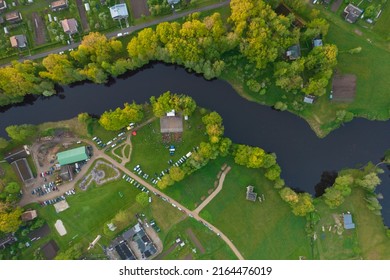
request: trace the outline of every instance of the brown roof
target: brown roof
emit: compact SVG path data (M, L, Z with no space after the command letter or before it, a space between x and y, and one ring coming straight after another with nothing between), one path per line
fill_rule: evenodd
M163 117L161 117L160 120L161 133L172 133L183 132L183 120L181 116L171 116L169 117L167 116Z
M67 7L67 0L58 0L51 3L51 8L54 9L58 8Z
M344 75L336 74L333 79L332 89L333 91L333 101L339 101L350 102L354 100L356 92L356 76L351 74Z
M13 21L19 19L21 19L20 13L17 11L12 11L14 12L10 12L5 15L6 20L9 21Z
M9 163L11 163L16 160L18 159L25 158L29 155L24 147L20 147L15 149L14 149L9 152L7 152L4 159Z
M22 213L21 217L22 221L30 221L36 218L37 216L37 211L35 210L30 210L28 211L27 211L23 213Z
M77 32L77 21L73 18L71 19L66 19L61 21L62 26L65 33L72 34Z
M18 35L10 37L11 46L14 47L19 47L21 48L26 47L26 37L23 35Z

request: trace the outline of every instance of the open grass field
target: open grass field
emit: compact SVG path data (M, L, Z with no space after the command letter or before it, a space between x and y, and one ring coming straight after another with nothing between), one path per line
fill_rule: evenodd
M286 203L282 201L277 191L273 188L271 183L263 176L263 172L258 169L250 169L236 165L232 160L228 163L232 168L225 179L222 191L210 202L200 214L207 220L216 226L230 238L240 251L245 259L298 259L301 255L308 259L312 259L310 241L306 235L305 228L306 221L305 218L294 216ZM259 195L264 194L265 201L261 203L259 201L251 202L246 200L246 186L253 185L255 190Z
M197 221L191 218L188 218L183 221L175 225L168 233L163 241L164 246L164 250L160 256L161 259L168 260L197 259L218 260L233 260L237 259L235 255L221 238ZM179 246L174 247L177 238L180 238L185 244L183 247ZM199 249L199 244L195 243L193 235L203 248Z
M201 118L202 116L197 109L187 122L183 120L183 125L184 131L182 135L182 141L176 142L164 143L160 131L160 120L158 119L136 131L137 135L131 137L133 148L130 162L125 166L131 170L137 165L139 164L144 172L152 176L155 172L159 173L169 167L168 161L171 159L175 161L190 151L202 141L207 140L207 136L203 134L204 128ZM174 145L176 149L175 154L170 156L168 149L170 145Z
M205 166L199 170L188 176L183 180L163 190L163 192L174 199L179 202L190 210L194 210L197 206L201 204L202 200L201 197L205 198L209 195L208 191L214 189L214 183L217 179L217 175L221 170L221 168L225 161L225 158L219 158L215 160L212 160Z
M319 239L314 243L316 248L316 256L321 259L385 259L390 259L390 238L386 236L386 233L381 216L376 215L366 207L364 199L364 191L361 189L354 189L350 197L346 198L345 203L336 209L330 210L321 200L316 207L320 215L321 219L317 226L316 230L319 235ZM324 224L329 224L333 214L340 214L347 211L351 212L356 229L345 231L341 237L336 234L325 231L325 237L321 238L322 231L320 227Z

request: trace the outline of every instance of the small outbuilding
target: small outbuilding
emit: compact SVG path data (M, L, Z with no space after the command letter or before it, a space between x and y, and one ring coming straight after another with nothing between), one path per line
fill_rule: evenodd
M43 254L46 259L51 260L55 258L59 249L58 245L57 244L54 240L51 240L43 246L42 245L41 250Z
M290 60L294 60L298 59L301 55L301 51L299 43L288 48L286 52L286 57Z
M323 42L322 39L317 39L319 38L313 40L313 47L319 47L323 46Z
M257 193L253 192L254 188L253 186L249 186L247 187L246 198L247 200L255 202L257 197Z
M56 0L58 1L54 1L51 3L51 7L52 11L58 11L68 8L68 0Z
M315 96L309 95L305 95L303 100L305 104L306 103L309 104L313 104L315 100Z
M347 229L353 229L355 228L355 224L353 223L352 216L350 213L346 213L348 214L343 214L344 228Z
M24 211L26 212L22 213L21 217L22 221L26 222L29 221L30 221L36 218L37 216L37 211L35 210L30 210L28 211Z

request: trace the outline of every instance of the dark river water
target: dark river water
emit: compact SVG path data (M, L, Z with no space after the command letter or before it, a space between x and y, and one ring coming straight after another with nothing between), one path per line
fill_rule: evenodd
M386 149L390 148L390 122L369 121L364 119L356 119L333 132L324 139L319 139L304 120L287 112L279 112L265 106L250 102L239 96L229 84L220 80L207 81L196 75L188 74L183 68L161 64L155 64L140 71L129 74L125 77L113 81L108 85L85 84L71 87L64 87L64 91L59 95L48 98L40 98L33 102L27 102L20 106L13 106L0 112L0 136L6 136L4 128L10 125L27 123L36 124L44 122L62 120L71 118L82 112L87 112L93 114L99 114L108 109L122 106L126 102L134 101L141 103L148 101L151 96L157 96L168 90L175 93L182 93L192 96L200 106L217 111L223 117L225 128L225 135L235 142L261 147L269 152L275 152L283 171L282 176L289 186L314 194L314 187L321 180L321 176L324 171L335 171L347 167L359 167L369 161L378 162ZM385 196L381 202L383 206L383 217L386 225L390 227L390 173L388 169L381 177L382 183L378 190Z

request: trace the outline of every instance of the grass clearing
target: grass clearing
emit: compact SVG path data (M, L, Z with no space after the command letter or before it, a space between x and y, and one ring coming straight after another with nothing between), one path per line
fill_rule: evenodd
M137 135L132 137L131 139L133 147L131 161L125 166L131 170L137 165L139 164L144 172L152 176L155 172L159 173L169 167L168 161L171 159L175 161L190 151L202 141L207 141L207 136L203 133L204 127L201 120L202 116L199 109L197 109L187 122L183 120L183 126L184 130L181 142L163 143L160 131L160 120L158 119L136 131L137 131ZM171 144L175 146L176 150L174 155L170 156L168 149Z
M290 208L286 203L282 201L277 191L273 188L272 183L265 178L262 170L256 169L250 169L236 165L231 158L228 163L232 168L225 178L223 189L204 209L200 214L204 218L217 227L232 240L245 259L297 259L301 256L311 259L311 252L310 241L306 234L305 229L306 222L305 218L293 216ZM265 201L261 203L257 201L251 202L246 200L246 186L253 185L255 190L259 195L264 194Z
M209 195L208 191L214 188L214 183L217 179L217 176L220 171L222 166L225 162L225 158L219 158L215 160L211 160L207 165L188 176L183 180L163 190L163 192L174 199L179 202L184 206L193 211L202 202L201 198Z
M164 250L161 256L166 260L196 259L219 260L233 260L237 259L235 255L221 238L197 221L191 218L187 218L173 227L169 232L163 242L164 246ZM205 251L204 253L200 252L196 245L192 240L191 236L189 236L188 230L191 230L195 237L198 239ZM178 246L172 251L167 253L171 247L175 244L177 238L179 238L186 244L182 247ZM194 253L193 249L195 249L197 253Z
M364 190L359 188L355 188L350 196L346 198L345 202L341 206L336 209L329 209L321 199L316 207L320 215L321 219L317 226L316 230L319 234L319 238L315 243L317 250L317 257L321 259L371 259L375 260L380 259L390 259L390 238L386 236L386 231L381 216L376 215L366 207L366 203L364 199L365 195ZM345 230L342 237L334 236L335 234L325 231L325 238L321 238L322 231L321 226L328 223L333 213L340 214L347 211L351 212L356 228L355 230Z

